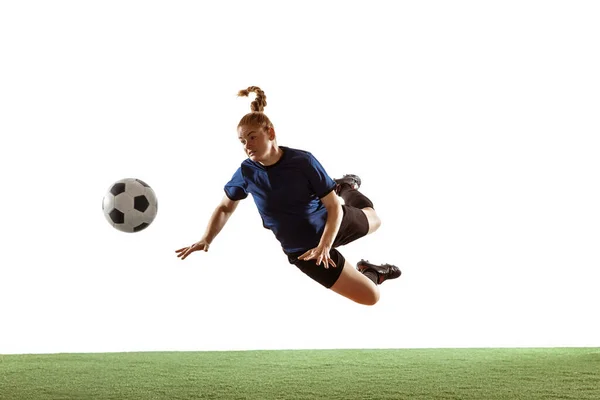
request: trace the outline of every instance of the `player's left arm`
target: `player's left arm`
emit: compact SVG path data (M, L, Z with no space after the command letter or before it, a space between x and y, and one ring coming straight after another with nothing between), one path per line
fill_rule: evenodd
M322 202L327 210L327 218L325 227L319 243L331 249L332 246L340 227L343 215L342 207L338 197L333 189L331 192L321 199Z
M334 190L332 190L325 196L321 200L327 210L327 218L325 227L319 243L317 247L312 249L301 255L298 259L303 260L315 259L317 265L323 264L326 269L330 266L337 267L330 257L330 251L341 224L343 213L341 204Z

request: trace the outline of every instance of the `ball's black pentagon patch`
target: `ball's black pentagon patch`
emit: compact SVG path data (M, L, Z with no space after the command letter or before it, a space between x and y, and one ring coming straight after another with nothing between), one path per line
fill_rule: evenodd
M120 224L124 223L124 213L120 211L115 208L109 214L110 217L113 222L117 224Z
M148 184L141 180L136 178L135 180L141 184L146 187L151 187Z
M114 196L116 196L121 193L125 192L125 183L118 183L114 184L110 191Z
M146 196L142 195L140 196L136 196L134 199L134 209L139 210L137 211L144 212L149 206L149 202Z
M147 223L143 223L133 228L133 232L138 232L145 229L145 228L149 226L149 224Z

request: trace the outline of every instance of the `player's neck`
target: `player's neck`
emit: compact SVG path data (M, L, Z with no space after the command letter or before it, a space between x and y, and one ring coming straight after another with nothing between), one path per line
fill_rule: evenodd
M260 164L264 166L270 166L278 162L281 158L283 154L283 151L279 146L275 145L271 150L268 155L264 160L259 161Z

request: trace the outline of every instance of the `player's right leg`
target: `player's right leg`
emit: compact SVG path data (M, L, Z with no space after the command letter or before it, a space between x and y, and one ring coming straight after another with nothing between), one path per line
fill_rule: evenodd
M366 215L368 221L369 227L367 234L368 235L376 231L381 225L381 220L374 209L369 207L365 208L361 208L362 212Z
M356 208L361 209L367 218L368 224L368 230L367 235L376 231L381 225L381 220L374 209L373 204L365 195L358 191L361 184L361 179L356 175L348 174L339 179L335 179L336 185L335 193L344 200L344 204Z

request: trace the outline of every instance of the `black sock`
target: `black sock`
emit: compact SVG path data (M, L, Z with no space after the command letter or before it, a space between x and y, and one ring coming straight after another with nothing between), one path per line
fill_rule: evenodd
M371 280L377 285L378 283L378 276L376 272L372 270L367 270L362 273Z
M357 190L353 189L349 184L343 184L340 186L339 195L343 199L345 204L349 206L354 207L361 209L367 207L374 208L372 202L364 195Z

